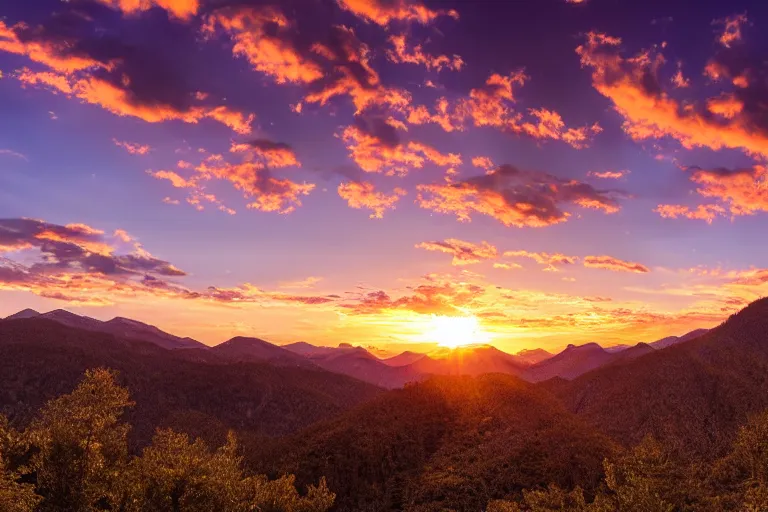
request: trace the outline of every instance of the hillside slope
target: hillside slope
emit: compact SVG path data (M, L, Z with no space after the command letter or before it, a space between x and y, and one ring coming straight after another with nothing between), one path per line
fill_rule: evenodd
M325 474L329 485L337 494L338 511L383 510L482 510L489 500L554 481L564 486L579 485L592 489L600 479L603 458L613 451L613 445L563 409L551 395L511 376L496 374L477 377L439 377L387 393L334 419L320 423L282 441L266 459L260 454L259 459L272 461L265 469L275 473L287 472L296 473L301 485Z
M346 377L317 369L283 368L261 363L222 363L191 360L186 355L193 351L169 351L151 344L121 339L112 335L67 327L48 320L33 318L0 321L0 413L7 415L14 423L25 424L45 401L72 390L86 369L103 366L120 371L120 383L127 386L136 405L126 417L134 426L131 438L140 443L149 439L156 426L168 424L193 431L204 424L218 425L222 428L246 429L261 435L279 435L288 434L322 419L329 418L380 393L380 388ZM188 424L191 420L201 425Z
M768 408L768 298L753 303L720 326L692 340L654 352L625 363L608 366L586 374L568 383L561 382L550 388L560 396L568 408L613 438L627 444L636 444L648 433L699 455L715 456L731 442L738 426L745 423L749 415Z

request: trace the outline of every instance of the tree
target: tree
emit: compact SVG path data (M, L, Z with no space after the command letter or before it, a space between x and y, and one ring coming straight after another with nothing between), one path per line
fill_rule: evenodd
M681 486L683 479L671 457L667 454L659 443L650 437L646 437L640 444L614 462L605 462L605 481L611 492L608 496L616 511L625 512L641 510L645 512L672 512L675 508L672 498L684 491Z
M734 444L734 448L730 458L732 463L742 476L740 493L742 494L743 510L750 512L768 510L768 411L751 418L745 426L741 427Z
M35 494L34 485L19 482L20 474L9 469L10 463L9 456L17 450L22 442L19 433L10 427L5 416L0 415L0 510L4 512L32 512L43 498Z
M325 479L321 478L317 486L309 485L306 496L300 496L295 486L295 475L286 475L278 479L270 481L265 476L258 476L250 479L253 492L251 504L257 510L261 512L324 512L331 508L335 499L335 494L328 489Z
M497 500L489 503L487 512L592 512L602 512L601 508L595 508L586 502L582 489L578 487L569 492L551 483L547 489L535 490L523 490L523 502L519 504L511 501Z
M158 430L151 445L131 463L130 473L134 481L129 492L129 498L125 506L125 510L167 512L205 512L213 510L221 512L326 512L333 504L335 497L328 489L323 478L317 486L309 486L307 496L300 496L294 485L295 477L291 475L270 481L264 476L244 477L241 457L237 455L238 447L234 435L229 433L226 444L213 452L201 439L190 440L188 435L165 429Z
M27 440L35 449L28 469L35 473L38 491L44 498L40 510L65 510L76 512L104 509L105 505L119 501L119 483L127 462L127 434L130 427L118 421L125 409L132 406L127 389L116 385L116 372L104 369L94 369L86 372L83 380L73 392L50 401L43 407L39 417L30 426L26 433Z
M486 512L521 512L520 506L515 502L503 500L493 500L489 502L487 507Z
M248 488L242 477L241 462L235 453L236 445L233 436L229 436L226 444L212 453L201 439L190 440L187 434L178 433L168 429L158 430L150 446L144 449L142 455L132 461L130 474L134 477L133 487L129 491L128 510L137 510L201 512L210 510L227 511L249 510L244 507L248 494Z
M529 511L534 512L553 512L557 511L568 512L583 512L588 510L587 504L584 497L583 491L578 487L571 492L567 492L554 485L551 485L545 490L524 491L524 501Z

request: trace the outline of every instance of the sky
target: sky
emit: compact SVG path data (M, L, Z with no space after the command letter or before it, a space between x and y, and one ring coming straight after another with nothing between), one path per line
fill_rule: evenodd
M97 318L130 317L212 345L236 335L257 336L274 342L353 343L388 350L437 341L430 336L446 317L475 318L479 337L507 351L596 341L605 345L648 341L717 324L768 291L768 239L764 236L768 210L768 85L766 71L768 4L759 2L578 0L460 1L352 0L29 0L0 6L0 316L28 307L41 311L62 308Z

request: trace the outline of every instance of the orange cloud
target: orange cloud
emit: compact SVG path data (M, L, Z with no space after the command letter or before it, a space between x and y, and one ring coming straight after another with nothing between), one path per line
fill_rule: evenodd
M297 183L287 179L282 179L274 177L269 169L260 162L247 161L237 164L230 163L218 158L210 158L194 169L201 174L201 179L219 178L229 181L248 198L254 200L246 205L247 208L267 212L274 212L285 214L292 212L301 205L301 196L307 195L315 188L315 184L305 183Z
M382 219L385 211L390 209L394 209L401 196L406 195L406 191L401 188L395 188L392 194L388 195L381 192L376 192L372 183L366 182L358 182L354 181L340 184L337 190L340 197L346 200L348 204L351 208L360 209L366 208L372 211L370 218L375 218Z
M671 80L673 84L676 88L686 88L690 86L690 80L683 75L682 68L682 62L678 61L677 65L678 67L677 72L673 76Z
M404 110L410 103L411 97L407 90L382 85L379 75L370 64L371 49L367 45L359 40L351 28L343 26L333 26L327 43L317 43L312 46L313 53L325 60L329 70L326 77L311 84L311 92L305 96L304 102L326 105L333 97L348 95L359 113L372 106L385 107L396 110Z
M456 55L449 57L445 55L433 56L424 53L421 45L416 45L409 51L407 47L405 35L393 35L388 39L394 48L385 51L388 59L396 63L407 63L419 65L423 65L428 70L440 71L444 68L458 71L463 67L464 63L460 56Z
M647 267L641 264L622 260L609 256L588 256L584 258L584 266L592 268L597 268L621 272L646 273L650 271Z
M323 77L324 73L319 65L306 57L290 42L287 32L293 26L278 8L270 7L257 8L252 7L222 9L208 16L203 29L203 33L211 37L219 26L230 35L234 43L232 54L246 58L255 70L273 77L277 83L308 83Z
M602 128L596 123L592 127L567 128L562 118L558 113L545 109L530 109L530 115L538 121L535 123L528 121L517 125L511 124L510 127L513 131L519 131L535 139L544 139L561 140L566 143L577 149L581 149L588 146L589 142L593 136L601 132Z
M256 117L252 114L247 116L240 112L234 111L225 106L209 107L195 106L182 110L168 104L157 102L150 104L138 101L134 98L124 82L122 86L117 86L110 82L94 77L71 80L63 75L56 75L48 72L34 73L27 70L17 76L23 83L33 85L44 85L92 104L97 105L116 115L135 117L150 123L156 123L171 120L178 120L188 123L195 124L207 117L223 123L237 133L246 134L251 132L251 124Z
M188 189L188 197L184 200L198 211L204 211L205 207L203 203L209 203L215 206L219 210L230 215L236 214L235 210L223 204L221 200L215 195L205 190L205 181L209 180L210 176L199 173L194 175L189 178L185 178L174 171L163 170L157 171L150 170L146 173L157 179L168 180L174 188ZM179 161L177 165L180 169L189 169L192 165L185 161ZM162 200L167 204L177 205L181 202L167 197ZM222 160L213 159L208 160L219 162Z
M463 124L464 120L468 118L472 120L475 126L479 127L484 126L505 127L511 122L510 109L506 102L514 102L514 86L523 86L529 77L520 70L507 76L492 74L486 81L484 87L470 90L468 99L461 100L456 107L455 113L458 123Z
M107 275L124 275L133 276L151 273L167 276L181 276L186 274L166 261L155 258L136 244L134 253L123 255L115 254L116 248L104 237L104 232L85 224L68 224L63 226L34 219L17 218L0 220L0 247L10 248L14 250L36 248L43 256L42 261L34 264L33 271L44 275L77 271ZM34 278L28 270L16 275L14 279L24 280Z
M146 145L142 145L137 143L132 143L125 141L118 141L117 139L113 139L113 141L117 146L122 148L132 154L145 155L151 150L150 146Z
M603 179L620 179L626 177L631 172L628 170L621 170L617 171L589 171L586 176L593 177Z
M52 30L43 25L33 28L21 23L9 27L0 21L0 50L27 56L31 60L47 66L49 70L36 72L23 67L16 75L23 85L41 86L101 107L117 115L135 117L151 123L173 120L180 120L187 123L197 123L206 117L224 124L239 133L250 133L254 116L241 113L222 105L214 106L192 105L188 100L193 97L200 101L206 98L177 86L183 82L169 72L160 76L157 70L169 68L147 48L116 44L111 52L98 52L102 41L85 36L81 39ZM184 0L156 0L155 4L171 9L190 4ZM83 17L76 21L84 26L75 28L91 29L90 19ZM130 4L125 0L108 1L116 6ZM144 3L130 3L139 9Z
M727 119L732 119L741 113L744 108L744 103L732 94L723 94L719 96L711 98L707 100L707 110L712 113Z
M110 67L86 55L81 55L71 51L71 41L27 37L22 41L18 34L32 35L32 29L24 23L17 23L10 28L0 19L0 51L26 56L31 60L42 64L60 73L70 73L94 67Z
M421 207L438 212L455 214L459 221L469 222L473 213L491 216L506 226L527 227L542 227L564 222L570 217L570 213L562 209L563 205L572 205L614 213L620 210L616 197L624 194L619 191L600 191L587 184L572 180L564 180L543 172L523 171L506 164L491 172L456 183L423 185L418 186L417 202Z
M55 94L59 92L69 95L73 92L72 87L67 77L53 72L34 72L25 67L17 73L16 78L23 83L22 87L27 85L40 86L46 86Z
M362 294L358 299L341 305L349 313L364 315L371 315L383 313L390 311L405 311L420 314L460 315L465 314L463 309L475 304L485 293L484 287L475 284L441 276L429 275L424 277L422 284L410 288L410 293L395 299L391 298L389 294L382 290Z
M426 25L438 17L444 15L458 19L458 13L454 10L446 11L432 10L420 3L403 0L337 0L338 5L343 9L366 21L385 26L394 21L416 22Z
M559 253L535 252L531 252L524 250L517 250L515 251L505 251L503 255L505 257L522 257L532 259L537 263L546 267L544 270L549 271L558 271L557 267L565 265L573 265L578 261L578 257L569 256Z
M259 159L267 166L275 168L279 168L293 166L300 167L301 164L292 148L287 144L264 139L258 139L245 143L232 144L231 152L246 152Z
M654 211L666 218L674 218L683 217L691 219L699 219L711 223L716 216L743 216L768 211L768 169L760 164L750 168L734 170L690 168L692 181L698 185L696 192L703 197L719 200L722 204L702 204L693 209L686 206L678 205L659 205Z
M488 157L482 156L474 157L471 161L473 166L483 169L487 171L493 169L495 166L492 160Z
M745 13L730 16L724 19L714 21L713 24L719 24L723 25L724 29L718 40L724 47L729 48L736 42L741 41L742 38L741 27L749 22Z
M711 103L716 110L729 116L713 116L710 111L690 101L682 103L664 93L658 77L659 69L665 61L662 56L648 51L643 52L632 58L623 58L619 52L620 39L597 33L589 33L585 44L576 48L583 66L591 68L593 85L597 91L612 101L615 109L624 119L623 130L635 140L656 139L668 136L678 140L685 148L706 147L715 150L725 148L742 149L751 154L768 156L768 128L762 120L763 113L757 108L738 110L736 101L730 101L731 106L725 109L722 101ZM749 70L742 64L714 61L707 66L709 75L739 78L743 86L735 92L735 99L752 98L751 104L756 105L754 98L761 93L756 84L753 88L744 76Z
M522 266L516 263L500 263L498 262L493 264L493 267L497 269L510 270L520 269L523 267Z
M188 180L173 171L160 170L158 171L147 171L148 174L158 179L168 180L174 188L193 188L197 186L196 179Z
M135 240L124 230L122 229L118 229L114 231L113 236L125 243L129 243Z
M162 8L175 17L183 20L187 20L194 16L197 12L199 7L198 0L95 0L107 6L121 11L125 14L130 15L145 11L155 6Z
M524 85L529 78L521 69L508 75L492 74L482 87L472 89L467 98L458 99L453 105L444 97L438 98L433 112L423 105L408 108L407 119L409 123L418 125L429 123L439 124L445 131L464 130L468 122L477 127L488 126L542 140L560 140L577 149L587 147L594 136L603 130L597 123L577 128L567 127L561 116L557 112L543 108L533 108L528 110L527 117L513 108L515 101L515 88Z
M758 165L750 169L743 169L732 171L721 169L708 170L698 169L692 173L691 180L699 185L696 192L705 197L715 198L724 202L732 215L750 215L762 211L768 211L768 168Z
M705 204L696 206L695 210L683 205L659 205L654 211L664 218L675 218L682 217L690 219L704 220L710 224L719 215L725 215L726 211L723 207L715 204Z
M409 124L420 125L430 123L438 124L441 128L447 132L464 129L459 122L449 110L450 105L447 99L443 97L438 99L435 105L435 111L431 114L425 105L409 108L407 116L407 120Z
M26 291L47 298L65 301L77 305L102 306L112 304L116 301L144 300L148 297L182 300L192 300L233 305L240 303L274 303L312 305L321 305L336 301L339 297L286 294L281 292L264 290L247 283L231 288L209 287L202 291L192 291L179 284L164 279L184 277L185 273L170 263L154 257L139 244L134 242L134 251L128 254L118 254L105 240L101 231L82 224L62 226L30 219L2 219L0 223L0 247L19 246L21 241L27 240L25 249L38 248L45 256L29 267L6 258L0 259L0 290ZM106 248L99 253L92 252L92 247L101 244ZM118 230L114 236L120 239L124 231Z
M453 255L452 264L457 266L473 264L479 263L484 260L498 259L498 251L496 247L486 241L476 244L458 239L451 238L443 241L432 241L419 243L414 247L425 249L431 251L437 251L447 253Z
M346 127L340 136L345 143L350 153L350 157L366 172L377 173L384 173L388 175L406 175L410 168L422 168L426 162L431 162L438 166L445 167L462 165L461 156L453 153L443 154L430 146L419 142L401 142L397 133L397 129L388 121L376 118L367 119L358 117L356 124Z

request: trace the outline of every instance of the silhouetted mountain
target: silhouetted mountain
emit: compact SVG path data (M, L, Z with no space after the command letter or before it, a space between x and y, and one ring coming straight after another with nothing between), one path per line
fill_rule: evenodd
M269 457L259 453L260 461L275 461L264 468L278 474L285 472L296 473L300 485L317 480L317 475L327 476L329 487L337 494L337 511L380 510L484 510L488 500L554 482L567 487L577 485L594 490L602 473L602 460L613 451L612 443L574 418L549 394L511 376L485 375L480 377L438 377L388 393L337 418L316 425L278 443Z
M422 374L443 375L479 375L485 373L501 373L515 375L520 375L527 365L521 362L514 356L506 353L490 345L478 345L474 346L466 346L432 352L429 357L418 360L410 366Z
M44 314L40 314L29 308L6 318L6 320L25 318L38 318L51 320L70 327L114 334L119 337L135 339L153 343L167 349L207 349L207 346L191 338L182 338L165 332L154 326L130 319L121 317L116 317L109 321L105 322L85 316L75 314L62 309L54 310Z
M655 352L655 350L651 345L642 342L633 346L612 354L612 359L610 360L610 364L633 360L644 355Z
M35 317L40 315L40 313L34 310L27 308L5 318L5 320L19 319L30 318Z
M390 366L403 366L411 364L425 357L425 354L411 351L405 351L397 355L386 359L380 360L384 363Z
M329 371L345 374L381 387L390 388L401 387L405 384L422 378L421 372L408 365L399 367L387 365L362 347L354 347L345 344L329 353L309 357L311 361L320 367Z
M612 345L604 348L607 352L612 353L620 352L629 348L633 346L632 345L626 344L619 344L615 345Z
M566 349L554 356L540 363L529 368L524 375L524 379L536 382L545 380L555 377L561 377L567 379L572 379L591 370L609 363L613 359L613 355L596 343L589 343L578 346L571 344Z
M330 418L345 409L377 395L381 389L348 377L317 369L279 367L265 363L202 362L187 359L195 350L167 350L150 343L120 338L111 334L72 328L41 318L0 321L0 413L7 415L14 423L25 424L46 400L72 390L87 368L108 367L120 371L120 382L128 387L136 406L129 411L127 419L133 424L132 439L139 444L148 441L157 426L171 425L175 428L195 433L206 430L206 425L220 425L219 432L223 436L228 428L249 432L251 436L288 434L321 419Z
M335 348L329 347L317 346L304 342L296 342L281 346L282 348L294 353L297 354L308 357L328 354L333 352Z
M569 408L612 437L627 444L635 444L648 433L705 456L714 456L730 443L738 426L746 422L748 415L768 408L768 299L759 299L718 327L689 341L651 353L624 364L610 366L596 370L555 388Z
M62 309L58 309L39 315L39 318L52 320L58 323L71 327L90 330L102 330L101 328L104 322L90 317L78 315Z
M518 352L514 354L517 359L521 362L526 363L532 365L537 364L547 359L551 358L554 355L545 350L540 348L534 349L525 349Z
M193 348L204 349L209 347L191 338L182 338L165 332L156 327L131 319L120 317L116 317L111 320L103 323L99 325L97 330L114 334L121 337L138 339L151 342L163 348L170 349L189 349Z
M653 342L649 343L649 345L656 349L661 349L696 338L708 332L708 329L697 329L682 336L669 336Z
M314 366L308 359L283 348L257 338L237 336L210 349L214 354L232 361L253 361L268 362L272 364L288 366L298 366L309 367Z

